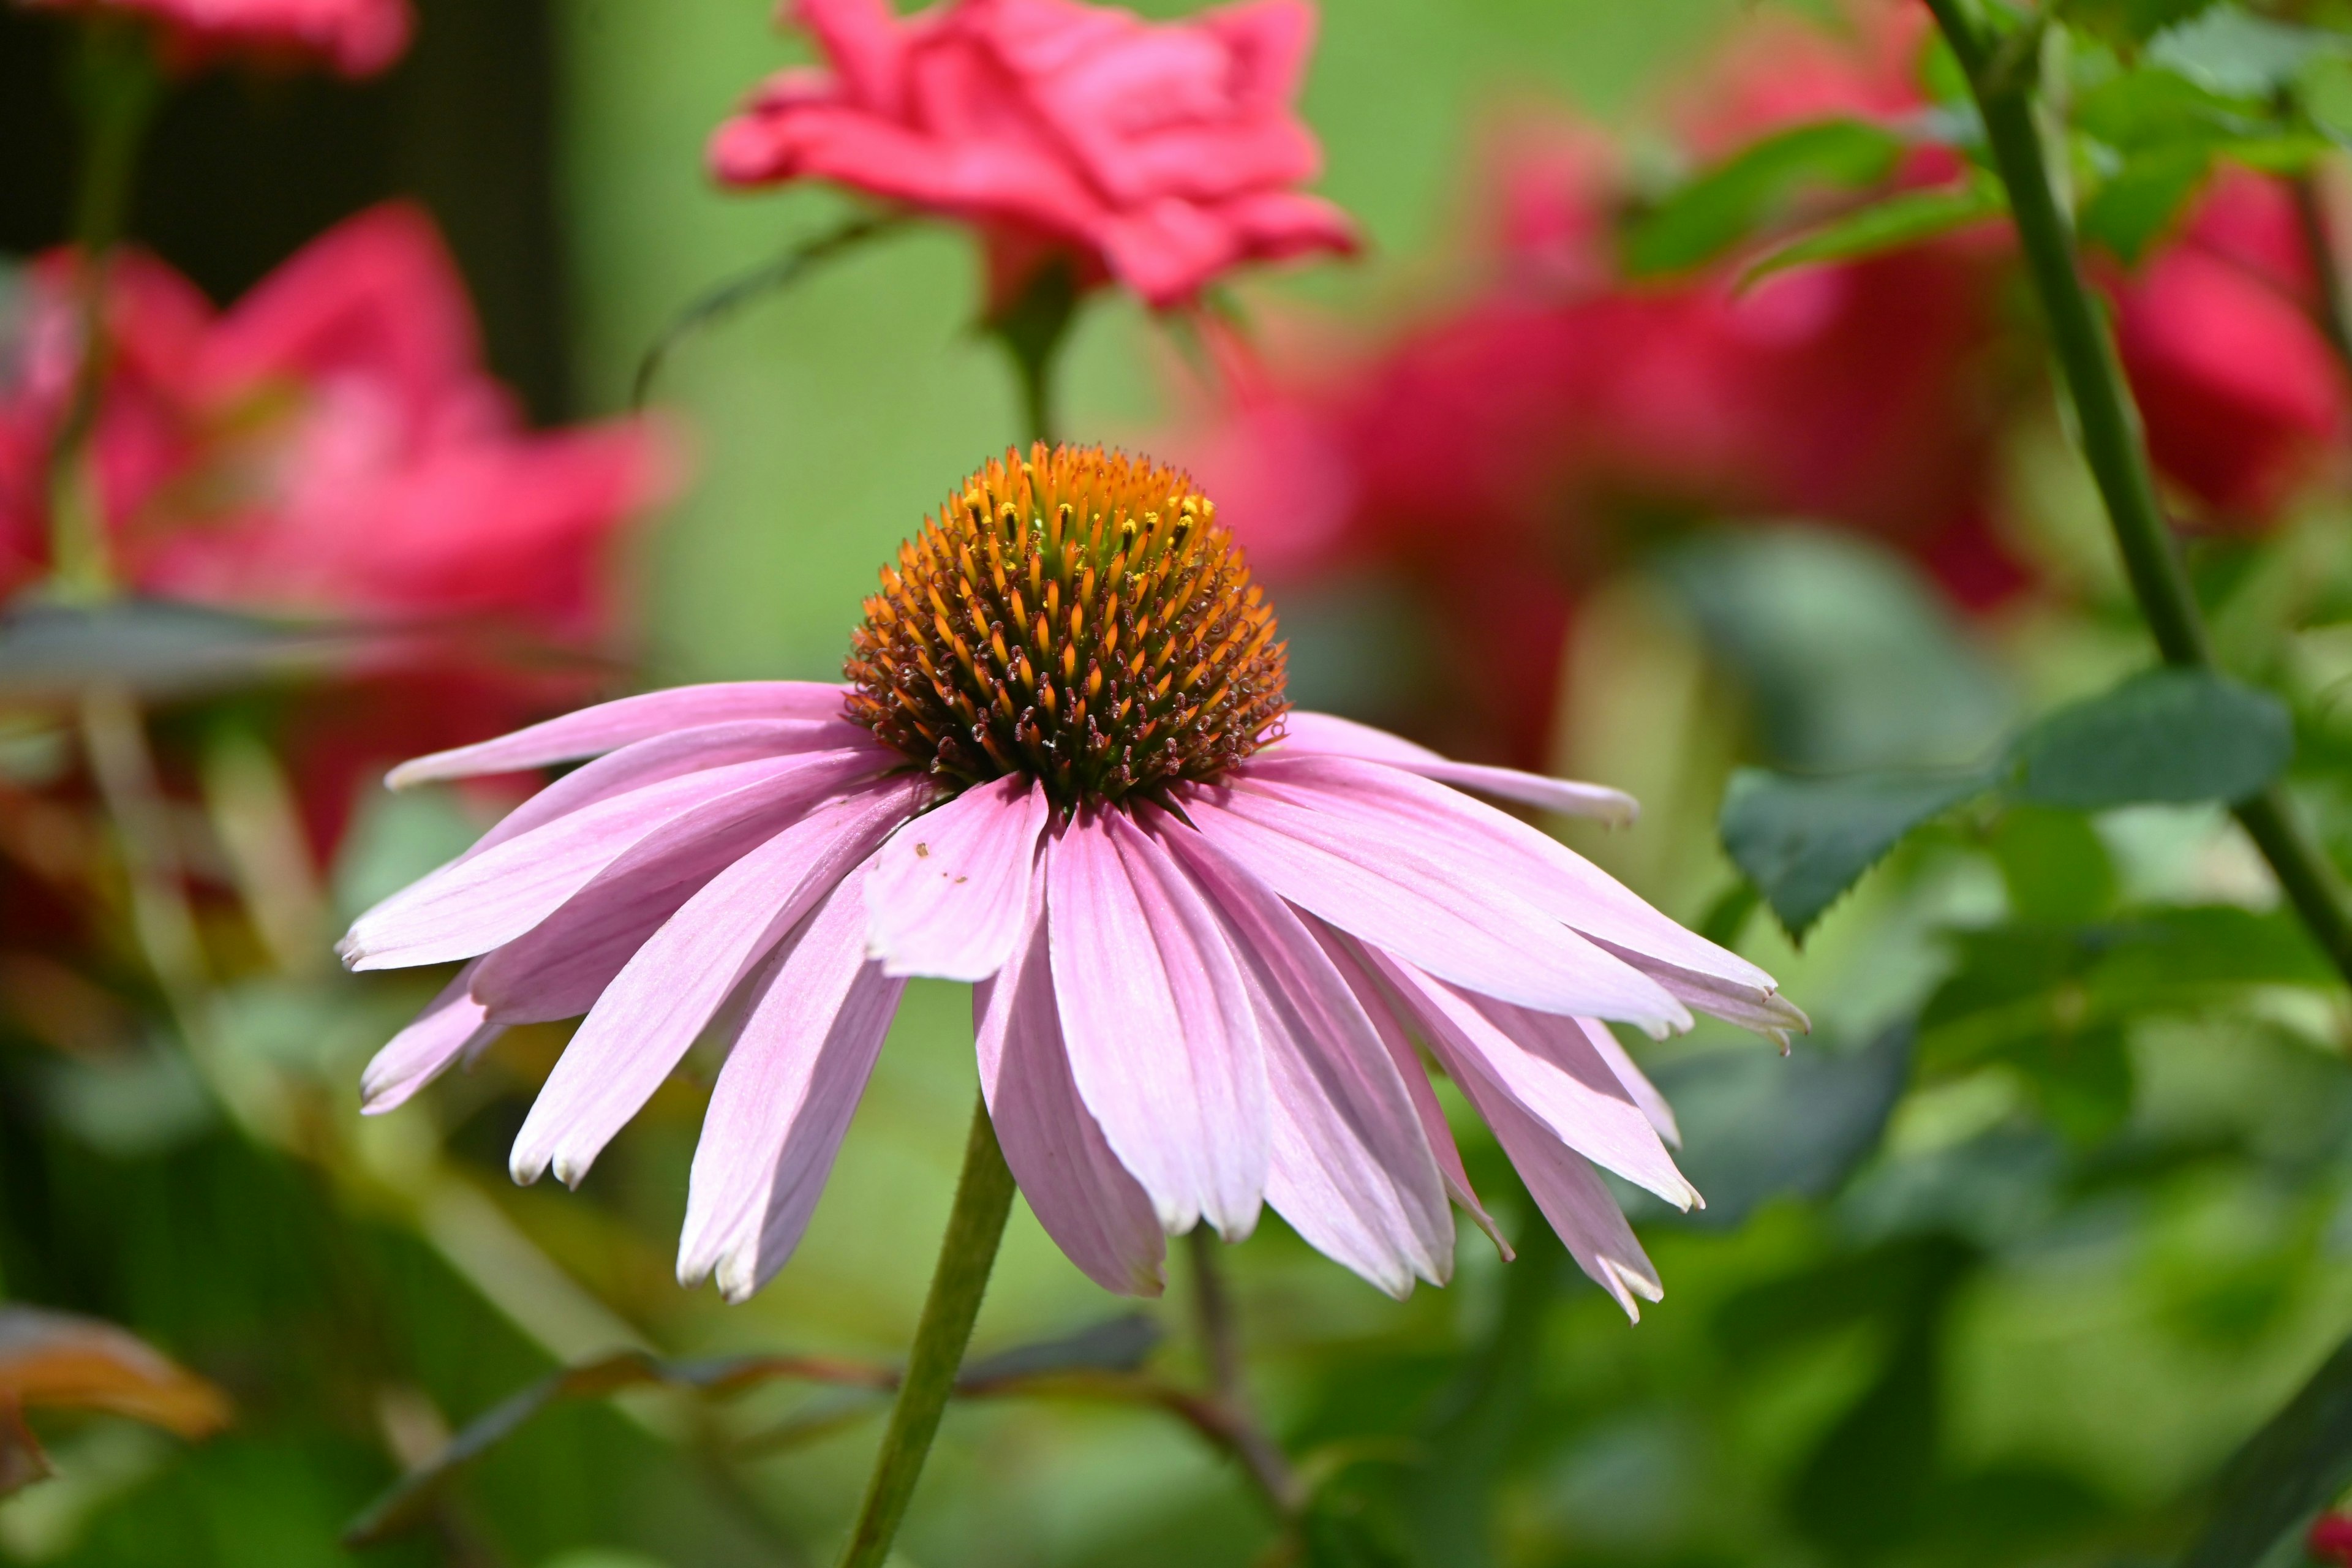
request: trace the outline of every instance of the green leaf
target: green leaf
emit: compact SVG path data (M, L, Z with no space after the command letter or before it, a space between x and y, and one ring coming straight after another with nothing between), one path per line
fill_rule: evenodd
M1886 130L1857 121L1833 120L1801 124L1756 142L1727 162L1690 181L1633 226L1623 241L1623 263L1630 275L1643 277L1685 270L1716 259L1780 215L1790 199L1808 187L1826 185L1852 189L1876 184L1891 175L1904 146L1900 138Z
M2223 1473L2210 1522L2183 1561L2183 1568L2236 1568L2262 1562L2285 1537L2297 1531L2352 1483L2352 1339L2336 1349L2295 1396L2243 1447Z
M2166 29L2175 27L2209 9L2214 0L2060 0L2055 11L2063 22L2108 41L2128 47L2141 45Z
M1912 828L1986 789L1992 781L1983 773L1924 775L1878 774L1840 779L1799 779L1756 769L1741 769L1730 782L1720 820L1721 838L1729 856L1759 890L1793 939L1800 939L1816 920Z
M91 606L26 603L0 615L0 699L34 702L69 700L92 686L121 687L141 699L163 701L327 673L391 647L391 636L369 630L267 620L193 605L156 600L128 600Z
M2172 69L2143 68L2123 72L2084 91L2073 109L2072 121L2075 130L2126 155L2192 143L2207 144L2264 133L2276 123L2263 101L2219 92Z
M2030 728L2013 748L2014 795L2023 800L2084 811L2146 803L2237 802L2258 793L2284 771L2294 751L2292 716L2278 699L2214 672L2159 668L2131 678L2107 693L2060 710Z
M2266 98L2289 86L2315 59L2352 56L2352 37L2325 29L2296 25L2253 15L2232 4L2210 6L2196 17L2169 27L2149 44L2147 58L2211 90L2246 98Z
M2116 894L2116 878L2108 850L2090 820L2082 814L2031 805L2019 805L2003 812L1989 836L1988 845L2001 873L2012 917L2020 921L2058 924L2093 921L2107 914Z
M1785 1059L1748 1048L1708 1051L1664 1061L1651 1076L1675 1110L1685 1142L1678 1163L1706 1199L1706 1207L1680 1215L1647 1194L1629 1200L1629 1212L1638 1221L1661 1222L1699 1230L1735 1230L1763 1203L1789 1194L1818 1199L1833 1193L1878 1145L1889 1118L1909 1081L1914 1032L1907 1023L1889 1028L1860 1050L1837 1051L1809 1045Z
M1905 192L1839 216L1766 255L1744 270L1738 286L1744 289L1774 274L1800 266L1852 261L1898 250L2005 213L2006 199L1996 181L1973 180L1958 186Z
M2137 264L2150 245L2169 227L2203 183L2211 165L2212 152L2207 144L2191 142L2170 145L2134 157L2092 192L2077 214L2080 234L2128 265Z

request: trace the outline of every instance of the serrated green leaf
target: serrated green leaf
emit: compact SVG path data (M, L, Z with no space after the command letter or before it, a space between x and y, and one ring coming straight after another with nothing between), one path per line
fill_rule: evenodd
M2031 727L2013 747L2013 794L2021 800L2080 810L2097 810L2138 804L2243 801L2282 773L2294 754L2292 715L2278 699L2214 672L2189 669L2158 669L2135 676L2108 692L2054 712Z
M1744 289L1774 274L1800 266L1857 260L1909 247L2005 213L2007 203L2000 186L1992 181L1972 180L1960 186L1905 192L1844 215L1810 231L1755 262L1741 276L1738 286Z
M1866 187L1890 176L1904 146L1895 133L1859 121L1833 120L1799 125L1754 143L1727 162L1691 180L1633 226L1623 239L1623 264L1631 276L1644 277L1686 270L1717 258L1780 215L1790 200L1808 186Z
M1800 938L1821 915L1912 828L1988 788L1992 780L1982 773L1917 775L1876 774L1838 779L1798 779L1757 769L1742 769L1730 781L1720 819L1720 834L1727 853L1764 897L1792 938Z

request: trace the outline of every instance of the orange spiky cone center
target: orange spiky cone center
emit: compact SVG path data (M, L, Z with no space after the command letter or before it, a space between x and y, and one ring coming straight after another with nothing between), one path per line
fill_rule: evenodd
M1271 611L1213 503L1179 471L1139 457L1039 444L1025 459L1012 451L970 478L881 574L882 591L868 598L845 668L850 718L957 788L1015 773L1037 779L1062 806L1157 797L1179 781L1211 781L1272 738L1285 710L1286 653Z

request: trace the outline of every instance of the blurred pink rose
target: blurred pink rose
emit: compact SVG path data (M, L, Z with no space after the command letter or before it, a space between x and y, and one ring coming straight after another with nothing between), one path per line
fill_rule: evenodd
M2241 525L2263 521L2342 453L2350 416L2346 374L2316 322L2320 301L2316 272L2286 187L2280 181L2242 170L2229 170L2200 198L2177 238L2163 246L2135 276L2114 285L2119 352L2141 408L2153 458L2160 472L2224 521Z
M138 17L159 26L167 59L175 66L187 68L229 54L275 58L313 57L349 79L365 78L384 70L405 52L415 26L408 0L20 0L35 8Z
M1616 233L1629 194L1613 142L1585 125L1522 120L1503 129L1480 184L1492 212L1479 286L1382 342L1328 345L1236 388L1187 454L1262 571L1277 583L1364 564L1404 581L1427 603L1437 630L1439 742L1452 750L1542 763L1567 631L1578 598L1614 568L1706 519L1801 518L1869 532L1912 554L1965 606L1997 604L2024 581L1991 533L1993 437L2005 403L1999 297L2009 253L1998 230L1966 232L1904 253L1782 275L1738 292L1729 264L1674 279L1630 280L1620 272ZM1696 151L1718 157L1786 122L1837 113L1890 119L1919 106L1907 72L1921 36L1906 13L1874 7L1843 37L1774 16L1741 32L1678 121ZM1896 173L1906 185L1948 178L1949 157L1934 148Z
M91 447L115 574L132 592L235 608L478 633L502 628L509 641L587 648L608 637L616 620L605 560L614 530L667 491L674 463L659 431L636 420L544 434L530 432L509 395L486 374L464 284L425 216L398 204L361 214L312 243L225 313L159 260L133 252L110 261L106 304L110 361ZM66 255L37 267L11 365L0 359L0 596L32 586L48 569L47 463L79 357ZM475 637L424 640L411 662L369 678L405 685L403 713L337 701L369 761L497 730L549 696L545 679L488 668ZM341 820L357 753L318 806L321 828ZM414 689L420 662L433 672L430 694Z
M818 38L831 68L787 70L772 79L712 138L709 159L719 179L734 185L818 178L979 226L988 246L992 307L1007 303L1038 261L1056 253L1074 258L1083 283L1115 278L1156 307L1182 303L1236 264L1354 248L1355 228L1336 206L1293 188L1318 174L1319 149L1292 108L1310 48L1315 14L1307 0L1253 0L1164 25L1078 0L953 0L901 21L884 0L798 0L793 14Z

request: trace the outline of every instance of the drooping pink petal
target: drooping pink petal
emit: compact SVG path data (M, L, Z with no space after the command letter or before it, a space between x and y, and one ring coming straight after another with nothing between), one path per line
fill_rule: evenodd
M502 1026L487 1023L482 1008L468 996L468 985L476 965L468 963L450 982L422 1013L381 1049L364 1069L362 1079L362 1114L374 1115L395 1110L458 1060L473 1060L503 1032Z
M1349 941L1310 919L1307 924L1377 1029L1411 1097L1450 1198L1468 1213L1493 1241L1506 1261L1513 1259L1513 1249L1475 1192L1425 1068L1378 982L1364 966Z
M1613 826L1629 826L1638 817L1638 803L1628 794L1604 786L1559 779L1514 769L1454 762L1437 752L1373 727L1332 715L1294 710L1284 718L1284 737L1268 754L1321 754L1345 756L1396 767L1434 781L1567 815L1596 818Z
M1204 1216L1230 1239L1249 1234L1262 1201L1266 1167L1265 1091L1262 1050L1238 966L1200 895L1174 866L1159 858L1138 860L1114 831L1124 813L1086 811L1045 841L1050 961L1066 1049L1079 1094L1121 1163L1151 1195L1162 1226L1178 1235Z
M1201 877L1232 931L1232 950L1242 959L1265 1049L1272 1142L1267 1198L1307 1241L1393 1296L1408 1295L1416 1276L1442 1284L1451 1274L1454 1231L1444 1184L1418 1109L1387 1047L1345 980L1295 910L1210 842L1163 812L1152 817L1152 832Z
M1790 1034L1810 1032L1809 1016L1777 991L1762 992L1745 983L1670 963L1597 937L1594 943L1643 971L1684 1005L1766 1037L1785 1054L1789 1051Z
M1039 1224L1084 1274L1107 1289L1124 1294L1158 1296L1164 1286L1165 1237L1149 1194L1119 1163L1079 1096L1066 1049L1050 963L1044 877L1031 878L1021 937L1005 964L974 989L975 1037L982 1085L1004 1157Z
M845 884L836 887L785 941L753 984L755 994L717 1080L693 1163L678 1262L680 1283L691 1285L715 1271L721 1292L732 1302L747 1299L785 1263L804 1233L905 986L865 957L864 910L857 888Z
M740 720L776 719L814 721L839 718L843 711L843 687L805 681L747 681L695 685L627 697L588 708L487 742L415 758L392 770L385 782L395 790L431 781L515 772L590 757L675 730Z
M838 720L739 720L667 731L596 758L546 786L499 821L466 853L468 858L590 805L668 779L723 766L799 752L854 749L871 739L868 733Z
M1682 1141L1675 1117L1669 1102L1642 1070L1605 1023L1590 1018L1576 1020L1587 1037L1665 1143L1672 1148L1680 1148Z
M869 952L889 973L978 982L1003 967L1021 934L1039 837L1050 814L1049 799L1034 781L1011 775L971 789L907 824L880 849L866 884Z
M1745 997L1749 1005L1801 1020L1802 1015L1779 999L1775 984L1765 971L1676 924L1575 852L1531 826L1452 789L1392 767L1348 757L1261 753L1234 771L1234 810L1252 798L1284 802L1291 816L1310 811L1330 819L1330 829L1442 849L1459 875L1484 882L1544 911L1665 984L1654 970L1682 970L1708 978ZM1600 1008L1548 1009L1610 1017L1622 1016Z
M1491 1130L1543 1213L1582 1270L1611 1295L1634 1322L1640 1319L1637 1297L1656 1302L1663 1295L1657 1274L1614 1200L1591 1166L1470 1062L1455 1079Z
M874 748L748 762L670 779L583 809L431 875L360 917L339 948L348 966L357 970L405 966L477 956L521 935L565 903L625 853L658 833L682 849L695 840L730 837L766 816L794 811L879 770Z
M576 1184L596 1155L669 1075L727 996L788 931L866 858L912 806L923 782L908 778L827 804L741 856L693 896L625 964L576 1032L535 1102L512 1148L511 1171L518 1182L532 1182L551 1164L566 1184Z
M1547 1011L1623 1019L1657 1034L1689 1027L1689 1014L1657 984L1496 882L1408 819L1395 822L1361 810L1324 812L1313 793L1200 788L1184 795L1182 806L1202 835L1281 896L1332 925L1470 989Z
M1521 1009L1490 998L1471 996L1375 948L1367 955L1412 1016L1450 1076L1460 1079L1471 1064L1550 1131L1587 1158L1687 1210L1699 1196L1679 1172L1650 1121L1592 1046L1580 1021Z

